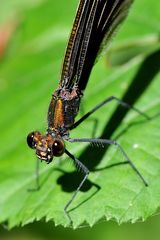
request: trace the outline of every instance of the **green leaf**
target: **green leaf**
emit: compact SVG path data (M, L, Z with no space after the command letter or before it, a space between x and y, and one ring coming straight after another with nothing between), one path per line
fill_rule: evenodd
M79 175L71 164L68 157L56 158L50 165L40 164L40 181L41 187L39 191L27 191L35 186L35 172L36 158L32 150L28 149L26 142L26 135L33 130L39 130L45 132L47 125L47 110L52 92L57 88L64 51L76 7L77 1L71 0L57 1L37 1L30 8L25 2L22 8L21 1L17 0L15 14L20 23L13 37L5 57L0 66L0 84L1 116L0 120L1 132L0 176L0 223L7 222L9 228L19 225L23 225L44 218L48 221L53 220L56 225L68 226L69 222L64 213L64 207L71 198L79 182ZM93 69L82 103L82 110L86 112L109 96L114 95L120 98L127 99L144 112L150 116L155 116L150 121L146 121L143 117L132 111L125 112L116 110L117 103L111 103L101 109L71 133L71 137L92 137L94 128L95 130L95 137L108 137L116 140L122 147L149 184L147 188L129 165L123 164L112 167L110 166L126 160L114 145L107 148L94 148L85 144L67 143L67 149L89 167L90 174L88 179L70 207L70 215L73 221L74 228L85 223L91 226L102 218L115 220L120 223L129 221L134 222L140 219L144 220L155 213L160 206L160 174L160 123L158 115L160 102L159 93L160 76L157 71L160 60L160 54L158 50L155 52L149 51L147 57L142 54L135 54L133 58L125 64L117 68L106 66L106 59L100 60ZM155 0L151 1L136 1L132 8L129 16L121 28L112 46L132 42L137 39L144 39L159 33L159 2ZM98 123L95 129L95 119ZM158 48L157 43L153 51ZM9 6L1 10L8 9ZM100 191L96 186L100 186ZM83 114L80 112L79 117Z

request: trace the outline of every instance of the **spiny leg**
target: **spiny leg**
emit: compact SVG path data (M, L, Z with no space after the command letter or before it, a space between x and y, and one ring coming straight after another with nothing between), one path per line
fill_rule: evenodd
M130 109L134 110L136 112L144 117L146 118L144 119L150 120L150 117L146 114L141 111L133 106L125 102L124 102L118 98L114 96L111 96L107 98L103 101L97 105L91 110L82 117L76 122L72 125L70 129L74 129L75 128L79 125L87 118L96 111L103 106L108 103L112 101L113 100L117 101L118 103L119 104L124 107Z
M64 209L64 211L66 215L70 222L71 224L72 222L72 220L67 210L68 210L68 208L75 198L80 189L86 180L89 174L89 171L87 167L74 156L67 150L65 148L65 153L73 160L77 168L81 170L84 174L84 176L82 180L74 193L71 199L69 200Z
M38 191L40 189L39 176L39 170L40 162L38 158L37 157L36 171L36 187Z
M130 159L127 155L125 151L123 149L117 142L113 140L103 139L89 139L85 138L79 139L70 139L70 138L66 141L73 142L81 142L96 143L104 145L113 145L117 146L117 147L121 152L122 154L125 158L132 168L140 178L146 187L147 185L148 187L148 184L142 175Z
M93 129L91 134L92 138L94 138L96 133L96 131L98 124L98 119L94 117L89 119L92 123L93 121ZM83 101L81 102L80 113L80 118L84 117L85 114Z
M38 158L36 158L36 162L35 175L36 180L35 183L35 188L31 189L28 189L28 191L38 191L40 189L39 176L39 168L40 162Z

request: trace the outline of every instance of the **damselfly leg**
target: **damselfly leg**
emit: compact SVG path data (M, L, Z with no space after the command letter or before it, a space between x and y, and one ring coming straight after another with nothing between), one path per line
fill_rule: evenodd
M138 113L138 114L143 116L145 119L150 120L150 117L146 114L140 110L129 104L114 96L111 96L107 98L103 101L97 105L91 110L88 112L72 125L70 129L74 129L75 128L79 125L87 118L95 112L100 108L106 104L114 100L117 101L118 104L126 108L131 109Z
M126 160L125 163L127 162L132 168L147 188L148 184L147 182L135 165L128 156L124 150L120 145L119 143L113 140L105 139L98 139L94 138L90 139L89 138L75 139L69 138L65 140L73 143L77 142L92 143L96 143L104 145L115 145L120 151ZM87 118L95 112L100 108L113 100L117 101L119 105L120 105L126 108L131 109L138 113L138 114L143 116L145 119L150 120L150 118L149 116L133 106L121 100L114 96L110 96L100 103L95 107L83 116L76 122L73 125L70 129L74 129L75 128L79 125ZM84 164L83 164L76 158L70 153L66 150L65 149L65 153L75 162L76 167L79 167L82 171L84 173L84 177L82 181L80 183L74 194L67 204L66 205L64 210L70 221L71 221L71 219L68 213L68 208L76 196L78 192L87 178L89 174L89 171Z
M72 197L66 205L64 209L66 215L70 221L71 223L72 221L69 214L67 210L68 210L68 208L75 198L80 189L86 180L89 174L89 172L88 168L73 155L67 150L65 148L65 153L73 160L76 167L77 168L82 171L82 172L84 175L83 179L82 180L74 193Z

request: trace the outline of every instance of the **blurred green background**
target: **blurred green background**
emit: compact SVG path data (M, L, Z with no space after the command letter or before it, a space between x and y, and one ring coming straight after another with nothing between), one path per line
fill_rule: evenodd
M118 239L121 240L125 239L136 240L134 239L141 240L152 240L150 239L159 240L160 229L159 224L160 220L160 216L155 216L148 220L144 223L140 222L142 223L130 224L131 223L119 225L111 221L110 222L98 223L94 227L90 228L86 227L75 230L70 229L66 229L62 227L54 227L54 224L52 223L39 222L39 223L30 224L22 228L18 228L10 231L4 230L3 231L1 227L1 232L0 236L2 240L28 240L26 239L33 240L49 240L53 239L56 240L71 239L75 239L82 240L80 239L88 240L86 239L101 240L107 240L105 239L114 240Z
M5 161L4 168L8 168L8 176L10 168L21 171L21 166L17 166L15 159L19 159L24 162L23 167L31 170L34 166L31 162L27 162L25 158L32 158L32 152L27 152L24 138L30 130L34 129L37 123L37 128L44 129L46 124L45 113L48 111L46 107L49 101L51 92L56 88L59 77L59 72L64 52L67 39L73 19L78 1L72 0L61 0L57 1L49 0L0 0L0 7L0 98L2 113L0 120L1 139L2 143L1 156ZM0 239L24 240L27 239L64 239L68 238L73 239L89 238L96 239L136 239L159 239L160 231L160 216L154 216L145 222L141 222L134 224L125 224L118 226L118 224L111 221L98 223L92 228L85 227L77 230L54 226L53 222L48 223L42 222L30 224L22 228L15 228L9 232L2 227L0 230ZM118 65L125 63L129 59L137 56L141 57L157 48L158 44L159 24L157 21L159 14L159 8L153 7L155 0L151 4L149 0L143 0L133 6L129 19L130 25L125 23L115 40L109 54L108 60L104 59L99 64L98 68L102 70L101 77L106 75L105 68L115 64ZM138 23L138 28L131 28ZM39 123L39 119L43 119L43 123ZM20 151L18 145L22 143ZM13 135L18 137L13 140ZM123 60L120 60L123 52ZM0 177L3 179L3 171ZM33 107L33 102L37 104ZM140 14L144 10L144 14ZM39 83L41 87L38 89ZM52 76L54 76L54 83Z

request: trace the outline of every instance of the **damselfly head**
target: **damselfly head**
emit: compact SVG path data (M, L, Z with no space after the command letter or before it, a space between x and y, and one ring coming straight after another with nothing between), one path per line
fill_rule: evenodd
M47 161L45 162L50 163L55 155L55 157L61 156L64 152L65 148L64 141L60 138L56 138L49 134L43 135L40 132L36 131L35 132L31 132L27 137L27 143L29 147L36 150L36 154L39 159L42 160Z

